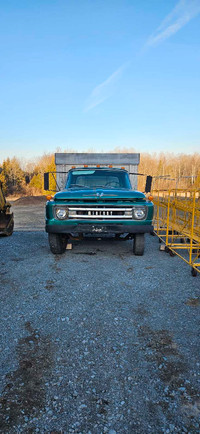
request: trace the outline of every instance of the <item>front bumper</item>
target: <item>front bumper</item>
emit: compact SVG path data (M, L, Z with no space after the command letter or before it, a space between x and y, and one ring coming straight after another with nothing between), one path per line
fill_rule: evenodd
M132 234L139 233L152 233L154 228L152 224L131 224L133 225L126 224L110 223L112 224L106 223L104 224L92 222L93 223L79 223L71 225L69 224L65 225L61 224L60 225L56 224L46 224L46 232L51 233L62 233L60 234L71 233L75 234L82 233L92 233L107 234L134 233Z

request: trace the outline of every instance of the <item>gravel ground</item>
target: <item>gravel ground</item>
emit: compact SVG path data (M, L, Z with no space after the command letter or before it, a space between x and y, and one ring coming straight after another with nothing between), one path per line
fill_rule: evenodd
M2 368L0 387L1 393L0 416L2 433L110 433L200 433L200 421L199 376L200 372L199 349L199 297L200 277L192 277L188 266L178 258L159 251L159 244L156 237L146 235L146 249L143 257L132 256L132 241L87 239L73 243L73 249L60 256L50 254L47 235L44 231L44 203L36 209L35 205L13 207L15 215L15 231L12 237L0 238L0 299L2 308L1 321L1 347L0 360Z

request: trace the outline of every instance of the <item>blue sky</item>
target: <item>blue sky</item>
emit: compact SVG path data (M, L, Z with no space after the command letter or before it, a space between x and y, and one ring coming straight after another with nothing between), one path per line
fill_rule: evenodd
M138 152L164 152L187 153L200 152L200 0L35 0L0 0L0 160L13 156L31 158L59 149L63 151L72 149L78 152L83 152L89 150L105 152L119 148L133 149Z

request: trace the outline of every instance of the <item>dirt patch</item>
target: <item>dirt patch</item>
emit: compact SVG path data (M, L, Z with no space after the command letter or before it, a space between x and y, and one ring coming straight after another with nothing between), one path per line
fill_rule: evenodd
M156 362L159 376L164 385L164 390L165 398L159 401L160 407L165 411L165 415L170 421L173 417L171 411L175 398L179 404L182 413L186 416L185 425L189 431L186 432L196 432L195 423L193 426L193 418L199 418L200 410L200 401L199 392L191 383L187 378L188 367L182 355L179 350L177 345L174 341L172 335L166 330L153 331L148 326L140 327L139 334L140 338L145 339L147 351L146 359Z
M51 345L47 338L41 337L40 333L32 328L31 323L25 323L25 327L29 334L28 336L19 340L17 347L17 354L19 365L17 369L6 376L7 380L7 383L3 391L0 403L0 410L1 426L2 432L6 432L17 424L22 423L31 416L37 417L37 412L44 408L46 395L45 384L45 378L52 364L52 358Z
M147 347L150 351L150 355L147 356L151 360L155 360L157 364L159 371L158 370L160 379L166 383L169 383L182 374L184 375L187 369L186 364L183 362L182 357L178 350L177 344L173 340L172 335L169 334L167 330L163 330L153 331L149 327L145 326L140 328L139 336L145 338Z
M191 298L187 300L185 304L189 306L196 307L200 305L200 298Z
M151 330L148 326L143 326L145 327L140 327L139 334L141 336L147 339L147 346L156 352L155 353L155 354L157 358L159 358L163 356L176 355L174 356L179 355L177 348L177 346L175 342L173 342L172 336L166 331L168 330L161 330L155 331Z
M128 267L127 270L129 272L133 272L134 268L133 270L133 267Z
M46 200L47 202L46 196L23 196L25 197L21 197L16 200L12 201L9 202L11 202L13 206L21 206L34 205L45 204Z
M149 313L146 309L144 305L142 303L138 303L140 304L136 307L138 308L133 309L133 313L140 316L140 317L144 317L148 315L149 315Z
M179 383L182 384L182 381L177 381L182 374L184 376L186 370L186 366L185 363L178 359L178 360L169 361L165 361L165 364L164 362L162 367L160 364L160 378L163 382L171 384L174 387L179 385Z
M45 288L50 291L54 289L55 283L53 280L47 280L46 283Z

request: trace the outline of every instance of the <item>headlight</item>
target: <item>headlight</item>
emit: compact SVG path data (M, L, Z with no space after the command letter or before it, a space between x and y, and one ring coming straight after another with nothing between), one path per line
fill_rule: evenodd
M55 213L57 218L61 220L63 220L67 218L68 216L68 209L66 208L57 208Z
M139 207L134 207L133 210L133 218L138 220L142 220L145 219L147 212L147 211L146 207L141 207L137 206Z

